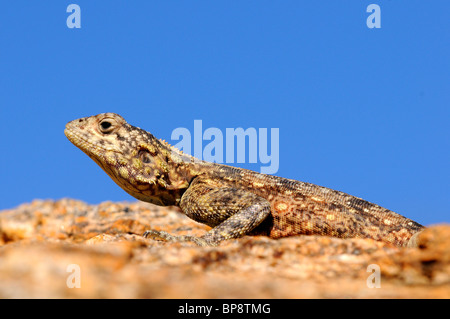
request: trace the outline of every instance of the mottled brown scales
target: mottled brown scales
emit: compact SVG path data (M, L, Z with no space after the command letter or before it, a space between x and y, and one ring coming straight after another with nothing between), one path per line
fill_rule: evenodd
M178 205L188 217L212 227L210 231L201 237L185 236L175 236L162 232L150 230L145 233L146 237L171 241L191 241L201 245L216 245L224 240L254 234L264 234L274 238L298 235L321 235L348 238L354 237L369 238L391 243L400 246L406 246L412 237L423 229L422 225L389 210L356 197L334 190L312 184L259 173L248 170L202 161L181 152L164 141L141 129L130 125L119 115L112 113L105 113L72 121L67 124L65 133L69 140L89 156L122 188L137 199L159 205Z

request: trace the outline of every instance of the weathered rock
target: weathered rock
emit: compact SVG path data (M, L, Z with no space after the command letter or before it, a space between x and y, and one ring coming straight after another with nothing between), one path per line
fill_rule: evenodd
M167 243L144 239L141 235L147 229L164 230L177 235L185 234L200 235L210 229L185 217L176 208L155 206L141 202L123 203L104 202L98 205L89 205L80 201L65 199L58 201L37 201L0 212L0 298L380 298L450 298L450 225L441 225L428 228L418 238L419 248L399 248L367 239L343 239L312 236L302 236L273 240L263 236L247 237L222 243L219 247L197 247L190 243ZM375 279L371 269L379 269L381 276L380 280ZM381 288L370 288L379 282Z

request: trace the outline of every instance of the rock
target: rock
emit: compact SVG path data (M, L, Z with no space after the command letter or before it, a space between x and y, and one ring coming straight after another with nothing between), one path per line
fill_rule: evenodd
M210 228L187 218L175 207L160 207L141 202L119 203L105 202L95 206L80 201L65 199L57 201L37 201L0 212L0 298L450 298L450 226L445 224L429 227L417 237L419 248L399 248L368 239L343 239L313 236L302 236L273 240L263 236L247 237L225 242L217 247L197 247L190 243L167 243L146 239L141 236L147 229L164 230L173 234L201 235ZM381 277L377 277L378 269Z

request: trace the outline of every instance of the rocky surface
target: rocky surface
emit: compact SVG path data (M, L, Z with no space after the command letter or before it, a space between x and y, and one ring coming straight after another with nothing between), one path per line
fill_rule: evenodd
M34 201L11 210L0 211L0 298L450 298L450 226L445 224L430 227L418 237L419 248L398 248L368 239L342 239L311 236L302 236L273 240L266 237L247 237L226 242L217 247L202 248L189 243L168 243L145 239L141 235L147 229L164 230L174 234L202 235L209 228L185 217L175 208L154 206L143 202L120 203L105 202L98 205L89 205L80 201L65 199L57 201ZM378 280L376 276L378 269L381 275Z

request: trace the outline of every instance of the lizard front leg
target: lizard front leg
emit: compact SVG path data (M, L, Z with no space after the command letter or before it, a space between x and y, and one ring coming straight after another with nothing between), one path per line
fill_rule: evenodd
M226 185L220 186L212 186L201 180L193 182L183 195L180 202L180 207L187 216L199 222L209 225L213 228L204 235L200 237L190 236L174 236L162 231L154 231L152 230L145 232L144 236L159 240L183 242L184 241L190 241L202 246L213 246L218 244L224 240L242 237L251 231L270 215L270 203L265 199L245 190L233 188Z

